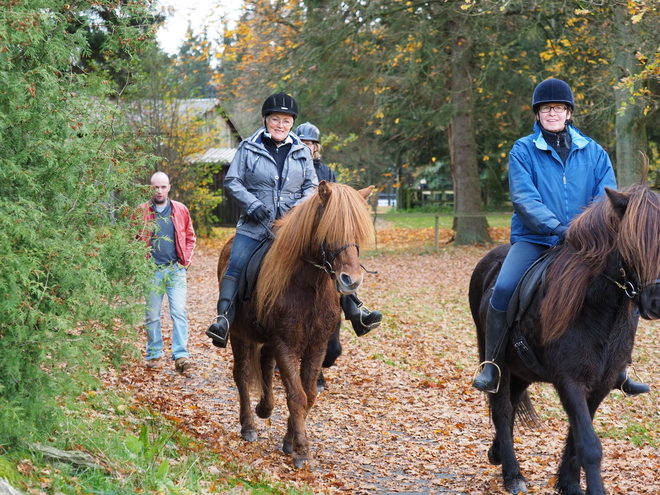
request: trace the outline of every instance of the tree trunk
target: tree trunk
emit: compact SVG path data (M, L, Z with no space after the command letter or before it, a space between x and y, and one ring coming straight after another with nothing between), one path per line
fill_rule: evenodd
M477 150L473 117L474 111L473 84L471 78L472 55L469 40L461 31L461 26L455 22L449 22L452 42L451 69L451 102L454 108L454 115L451 121L448 134L452 177L454 186L455 208L454 228L456 232L455 244L460 245L474 243L485 243L491 241L485 216L478 216L483 210L477 158Z
M615 85L614 89L617 112L615 122L616 146L616 160L617 182L619 188L625 187L642 180L646 178L646 170L645 158L648 146L644 113L645 105L644 97L636 96L632 100L629 88ZM637 31L629 16L626 6L622 4L618 4L613 7L616 30L615 62L613 68L616 72L615 77L617 81L634 74L640 70L640 66L635 56L635 41L638 37Z

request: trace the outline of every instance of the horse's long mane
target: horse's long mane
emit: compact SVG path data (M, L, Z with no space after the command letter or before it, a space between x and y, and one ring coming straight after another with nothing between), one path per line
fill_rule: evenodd
M660 195L641 184L635 184L621 191L627 199L626 204L615 204L606 197L596 201L571 223L566 236L566 244L548 270L547 277L547 291L542 303L540 316L542 332L542 343L548 343L557 339L580 316L589 286L605 269L609 255L618 249L625 265L635 270L641 282L657 279L660 268Z
M361 248L370 246L374 242L375 233L367 203L360 193L351 187L341 184L334 183L326 185L332 191L324 205L318 191L275 223L274 230L276 235L272 246L263 261L257 285L256 310L258 320L262 321L289 286L293 275L306 264L310 266L304 259L319 261L315 255L320 252L321 243L325 243L328 250L335 250L347 244L356 244Z

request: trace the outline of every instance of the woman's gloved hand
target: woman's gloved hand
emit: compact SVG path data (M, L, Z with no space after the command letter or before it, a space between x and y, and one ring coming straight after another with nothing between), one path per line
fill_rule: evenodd
M566 235L567 229L568 227L564 225L560 225L554 229L553 234L559 237L559 242L563 242Z
M265 222L270 221L271 217L271 213L269 209L263 204L259 205L250 215L251 217L260 222Z

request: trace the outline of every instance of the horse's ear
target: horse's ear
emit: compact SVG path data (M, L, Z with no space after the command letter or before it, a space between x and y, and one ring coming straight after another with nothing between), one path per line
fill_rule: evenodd
M331 188L329 184L324 180L321 180L318 186L318 193L322 203L326 203L328 200L331 194Z
M370 196L374 188L374 185L372 185L368 187L357 191L362 195L362 196L365 200Z
M614 210L620 218L624 215L628 205L629 199L628 195L612 189L606 187L605 191Z

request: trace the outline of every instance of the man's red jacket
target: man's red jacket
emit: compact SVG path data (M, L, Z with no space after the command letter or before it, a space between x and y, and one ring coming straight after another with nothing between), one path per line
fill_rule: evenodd
M178 258L180 263L187 269L191 265L194 249L196 242L196 237L188 208L182 203L170 199L172 210L172 216L175 233L175 245ZM153 223L155 219L155 213L151 200L139 206L143 213L143 226L140 237L144 241L151 247L151 239L153 232Z

